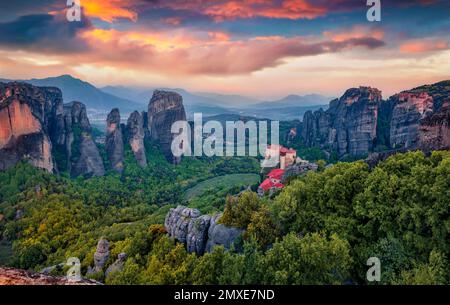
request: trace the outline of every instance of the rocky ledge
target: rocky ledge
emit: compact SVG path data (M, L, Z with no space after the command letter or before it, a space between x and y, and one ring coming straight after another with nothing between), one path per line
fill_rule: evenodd
M102 285L98 282L93 280L82 279L81 281L72 281L65 277L60 277L45 275L41 273L35 273L19 269L9 268L0 267L0 285Z

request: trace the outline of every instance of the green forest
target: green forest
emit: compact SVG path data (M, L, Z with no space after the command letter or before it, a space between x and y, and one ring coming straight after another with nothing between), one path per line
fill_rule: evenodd
M107 284L366 284L367 258L378 257L381 261L381 284L450 284L450 151L436 151L427 157L422 151L397 154L371 168L363 161L341 162L289 180L288 185L276 196L260 198L243 184L218 183L215 190L208 179L237 174L259 174L259 160L248 158L184 158L179 166L168 164L152 143L146 143L148 168L140 169L128 148L124 173L120 175L112 171L101 177L71 179L67 174L52 175L22 162L0 175L0 264L38 271L49 266L60 264L70 257L79 257L83 275L92 264L98 240L103 236L109 240L111 254L107 265L111 264L120 252L128 253L123 271L110 273L106 278L99 273L89 276ZM246 229L236 248L229 251L217 246L213 252L198 256L187 252L184 245L167 236L163 224L169 209L181 204L197 208L203 213L224 212L220 223ZM192 188L204 181L201 191ZM55 273L64 274L64 270L55 269ZM256 184L248 186L255 190Z

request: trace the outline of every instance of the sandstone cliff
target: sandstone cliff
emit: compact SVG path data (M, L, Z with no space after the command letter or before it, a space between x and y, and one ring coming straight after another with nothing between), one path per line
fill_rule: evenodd
M68 160L69 170L72 176L87 175L102 176L105 172L103 162L98 149L92 138L91 131L91 127L87 115L85 105L79 102L73 102L64 105L65 130L66 136L66 145Z
M391 97L386 101L382 100L380 91L374 88L364 87L350 89L339 99L332 101L327 111L306 112L304 117L301 130L301 134L304 144L309 147L319 147L330 152L334 151L341 157L345 155L362 156L377 150L407 150L416 149L429 150L450 148L448 114L448 106L450 102L450 81L444 81L439 83L420 87L402 92Z
M23 83L14 82L6 84L0 83L0 170L4 170L24 159L33 165L51 172L69 170L73 176L83 174L104 175L103 164L96 146L92 139L90 126L85 107L82 103L76 102L64 105L60 89L48 87L38 87Z
M313 113L310 111L305 114L303 124L302 135L304 142L307 146L318 146L336 151L341 156L348 154L351 155L362 155L366 154L373 149L374 141L376 137L376 133L378 110L378 105L382 98L381 93L378 89L367 87L360 87L347 90L341 98L331 101L329 109L326 111L320 110Z
M450 107L450 81L444 81L435 84L418 87L393 96L389 99L392 106L392 115L390 127L390 143L392 148L420 149L425 150L450 149L449 109Z
M50 130L53 125L56 124L55 120L58 114L60 115L62 104L62 95L59 89L55 88L40 88L20 83L10 83L6 84L0 83L0 170L4 170L22 160L26 160L37 167L52 171L56 168L51 153L52 149L52 145L50 137Z
M105 142L106 150L110 164L111 168L115 170L120 173L123 171L124 165L124 149L123 136L120 119L120 115L119 111L116 107L108 114L107 119L106 139Z
M145 134L144 127L144 122L143 117L138 111L134 111L130 116L127 122L127 132L128 140L137 162L141 167L147 166L146 154L145 150L144 141Z
M179 93L155 90L148 107L148 123L149 135L152 140L159 143L162 151L168 161L177 164L180 162L180 158L174 157L171 150L171 144L174 136L171 132L171 127L174 122L181 120L186 120L186 113L183 104L182 96L178 94Z

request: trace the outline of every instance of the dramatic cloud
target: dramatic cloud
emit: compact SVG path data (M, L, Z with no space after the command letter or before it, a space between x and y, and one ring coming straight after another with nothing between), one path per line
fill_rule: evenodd
M405 84L412 79L416 85L426 82L422 78L437 80L448 74L450 45L448 14L450 1L429 0L413 1L408 0L382 1L382 22L370 23L366 20L367 5L365 0L121 0L82 0L82 22L68 22L64 15L67 9L66 0L16 0L12 1L0 1L0 77L25 78L74 73L91 81L134 83L167 86L191 87L205 92L215 87L228 92L246 90L265 95L267 91L280 93L297 88L311 92L320 90L330 95L337 89L362 84L386 86L390 89L410 87Z
M243 74L254 72L270 67L275 67L283 64L286 58L308 56L345 51L358 47L365 47L371 49L379 48L384 45L384 41L371 37L357 37L336 41L328 40L313 42L302 37L285 38L281 37L257 37L247 40L231 40L227 33L217 32L208 32L206 37L201 33L188 35L169 33L149 33L121 32L114 30L96 30L85 32L84 36L95 51L91 56L95 57L95 62L101 62L105 64L119 64L129 66L133 66L137 69L156 69L163 73L220 75Z
M136 2L132 0L82 0L81 2L85 15L89 17L99 18L100 19L107 22L113 22L119 18L123 18L135 21L137 20L138 16L137 12L132 8Z
M11 22L0 23L0 46L4 48L13 48L21 50L48 51L52 53L68 53L81 52L86 50L86 46L85 42L77 37L78 33L92 26L85 18L83 22L74 22L70 23L63 17L59 15L39 14L41 15L33 15L23 16Z

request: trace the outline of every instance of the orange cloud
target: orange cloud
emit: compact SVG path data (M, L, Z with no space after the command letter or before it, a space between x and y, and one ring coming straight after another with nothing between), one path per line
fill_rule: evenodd
M288 58L340 52L356 47L366 47L372 49L384 45L382 41L369 37L353 38L341 41L319 41L313 42L302 37L294 37L288 38L277 36L260 37L244 40L230 40L226 33L217 32L184 33L179 31L157 32L125 32L114 30L95 29L83 33L83 38L87 40L92 50L88 55L79 59L80 62L95 65L121 67L129 69L156 71L169 75L227 75L246 74L283 64Z
M384 31L380 29L373 29L368 27L358 26L354 26L353 28L345 30L335 31L327 31L323 33L325 37L337 42L346 40L356 38L370 37L375 39L382 40L385 35Z
M230 35L224 32L220 32L216 31L217 32L210 32L212 31L208 32L208 35L216 41L229 41L230 39Z
M160 2L158 7L165 7L174 9L196 11L213 18L218 21L240 18L248 18L261 17L274 18L297 19L305 18L310 19L325 15L327 11L326 7L315 5L306 0L283 0L279 1L267 0L234 0L230 1L216 0L192 0L190 1L178 0Z
M83 7L84 14L90 17L94 17L110 23L114 22L117 18L123 18L128 19L133 21L137 21L137 13L130 8L134 2L131 0L82 0L81 3L82 9Z
M423 53L427 52L440 51L450 49L450 46L448 42L443 40L438 40L432 41L422 40L418 41L412 41L404 43L400 46L400 51L404 52L405 53Z

